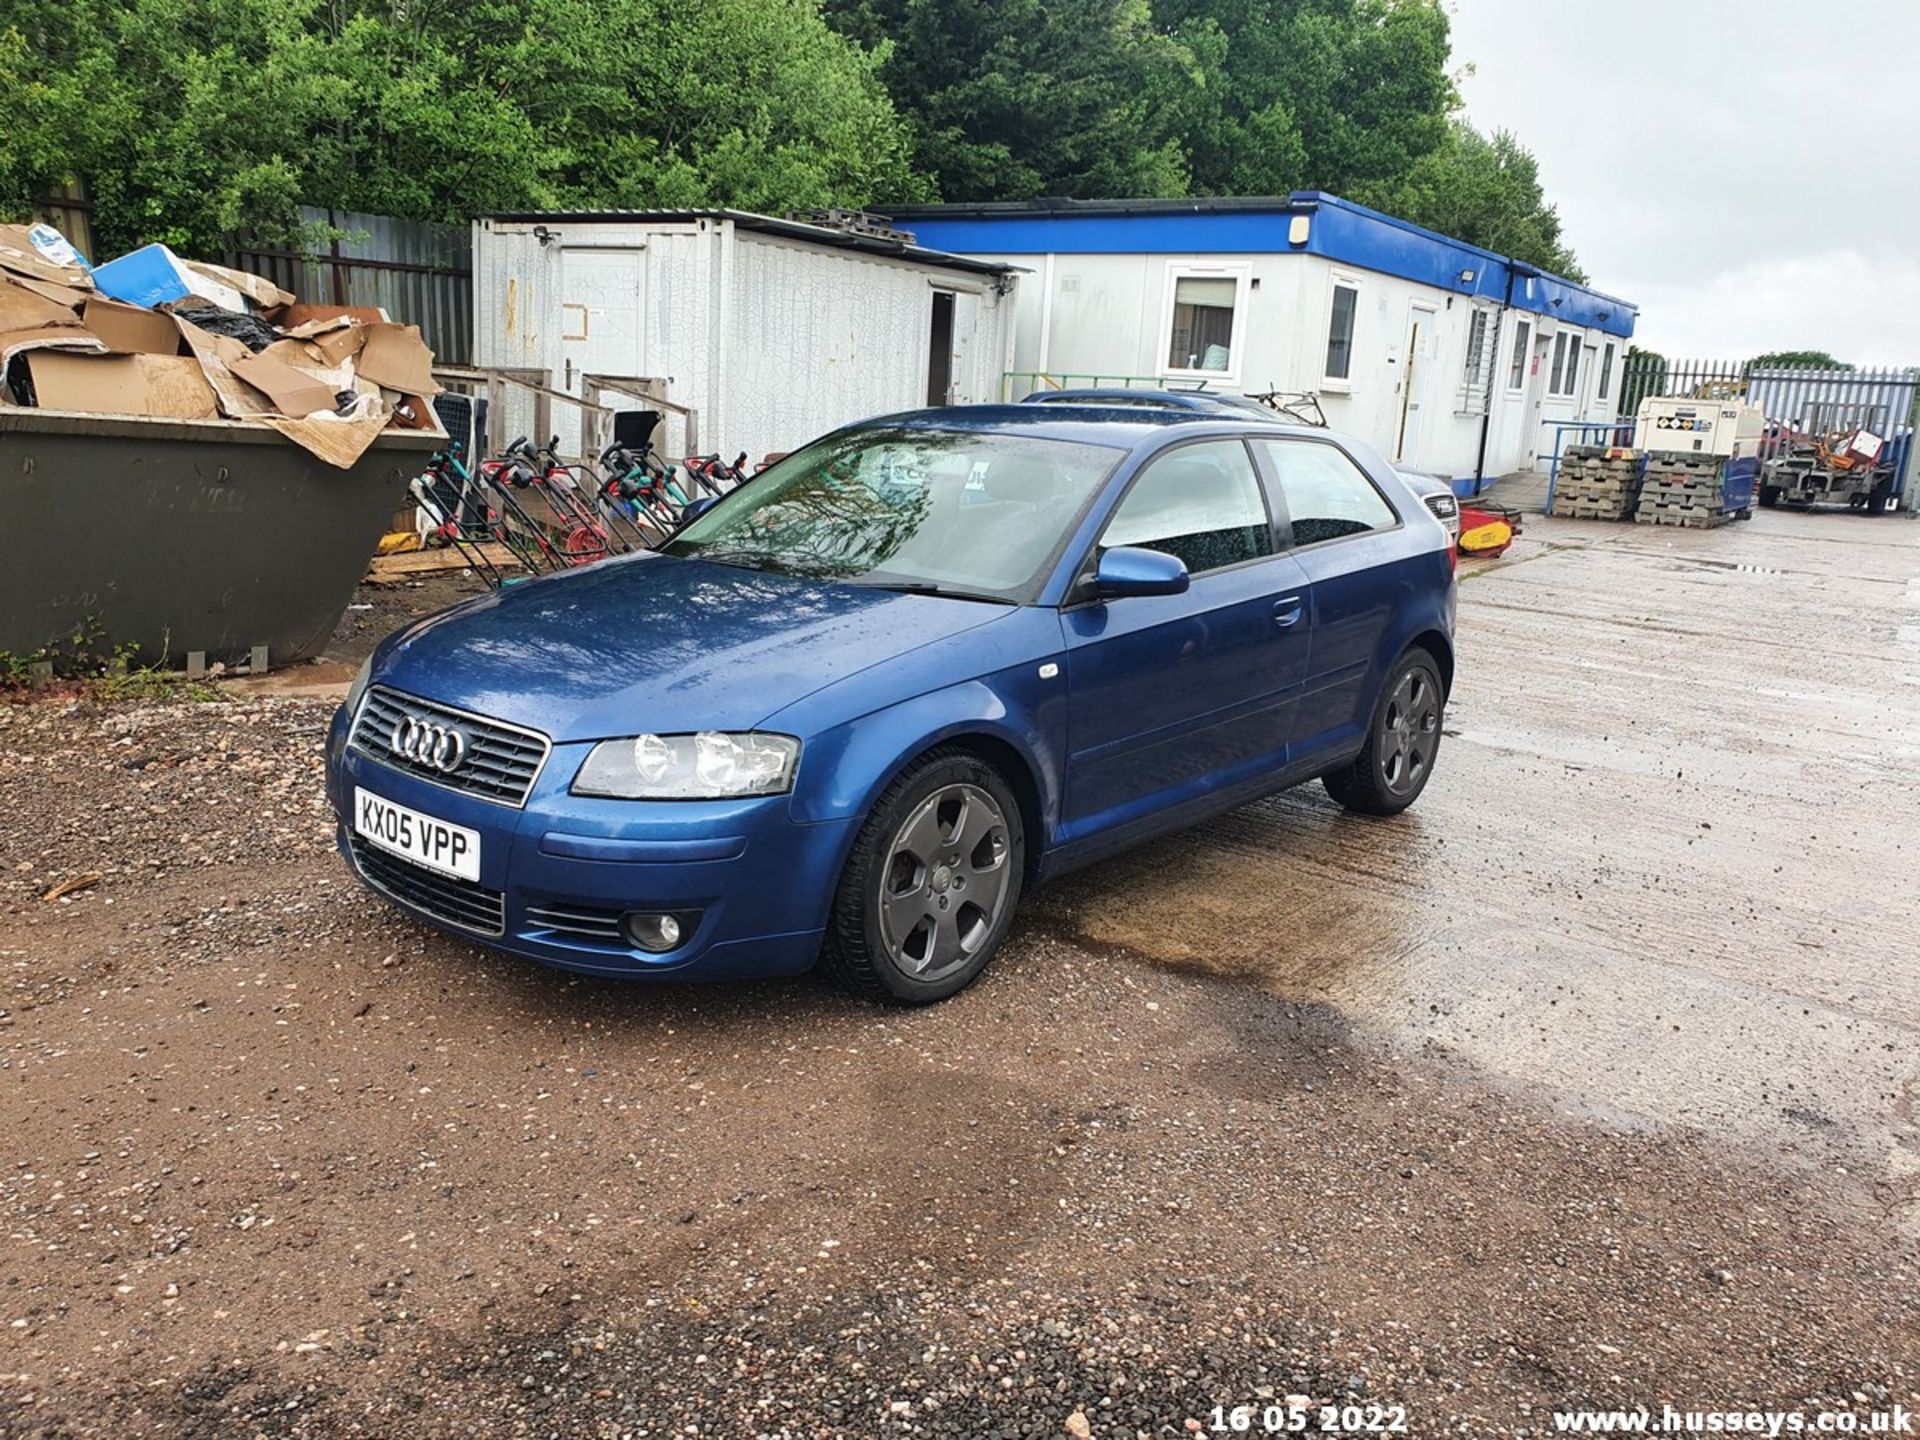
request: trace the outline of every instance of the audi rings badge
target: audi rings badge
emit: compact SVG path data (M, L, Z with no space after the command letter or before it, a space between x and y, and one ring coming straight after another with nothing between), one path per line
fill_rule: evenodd
M457 769L466 755L468 744L466 735L456 728L408 716L397 720L388 738L388 748L396 757L447 775Z

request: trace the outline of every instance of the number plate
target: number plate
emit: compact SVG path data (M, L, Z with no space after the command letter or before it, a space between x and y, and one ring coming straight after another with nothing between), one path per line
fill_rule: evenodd
M375 846L442 874L478 883L480 862L480 837L478 831L452 824L395 803L363 789L355 787L354 831Z

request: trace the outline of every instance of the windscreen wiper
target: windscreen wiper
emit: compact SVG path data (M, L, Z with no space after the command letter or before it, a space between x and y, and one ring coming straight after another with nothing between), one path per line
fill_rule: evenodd
M906 581L850 581L845 582L858 588L880 589L898 593L930 595L945 598L1017 607L1020 602L1009 598L980 592L946 587L930 582Z

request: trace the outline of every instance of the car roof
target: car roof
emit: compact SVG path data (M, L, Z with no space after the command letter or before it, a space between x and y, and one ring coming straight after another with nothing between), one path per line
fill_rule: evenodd
M1242 434L1251 425L1280 432L1326 437L1326 430L1272 420L1224 406L1208 409L1099 404L1095 403L1002 404L939 407L873 417L847 429L893 426L945 430L970 430L1070 441L1133 450L1158 447L1176 434Z

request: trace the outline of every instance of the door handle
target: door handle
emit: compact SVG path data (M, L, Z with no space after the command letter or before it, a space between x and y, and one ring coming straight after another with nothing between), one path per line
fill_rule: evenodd
M1301 596L1295 595L1276 600L1273 605L1273 614L1276 625L1281 628L1289 628L1299 622L1305 612Z

